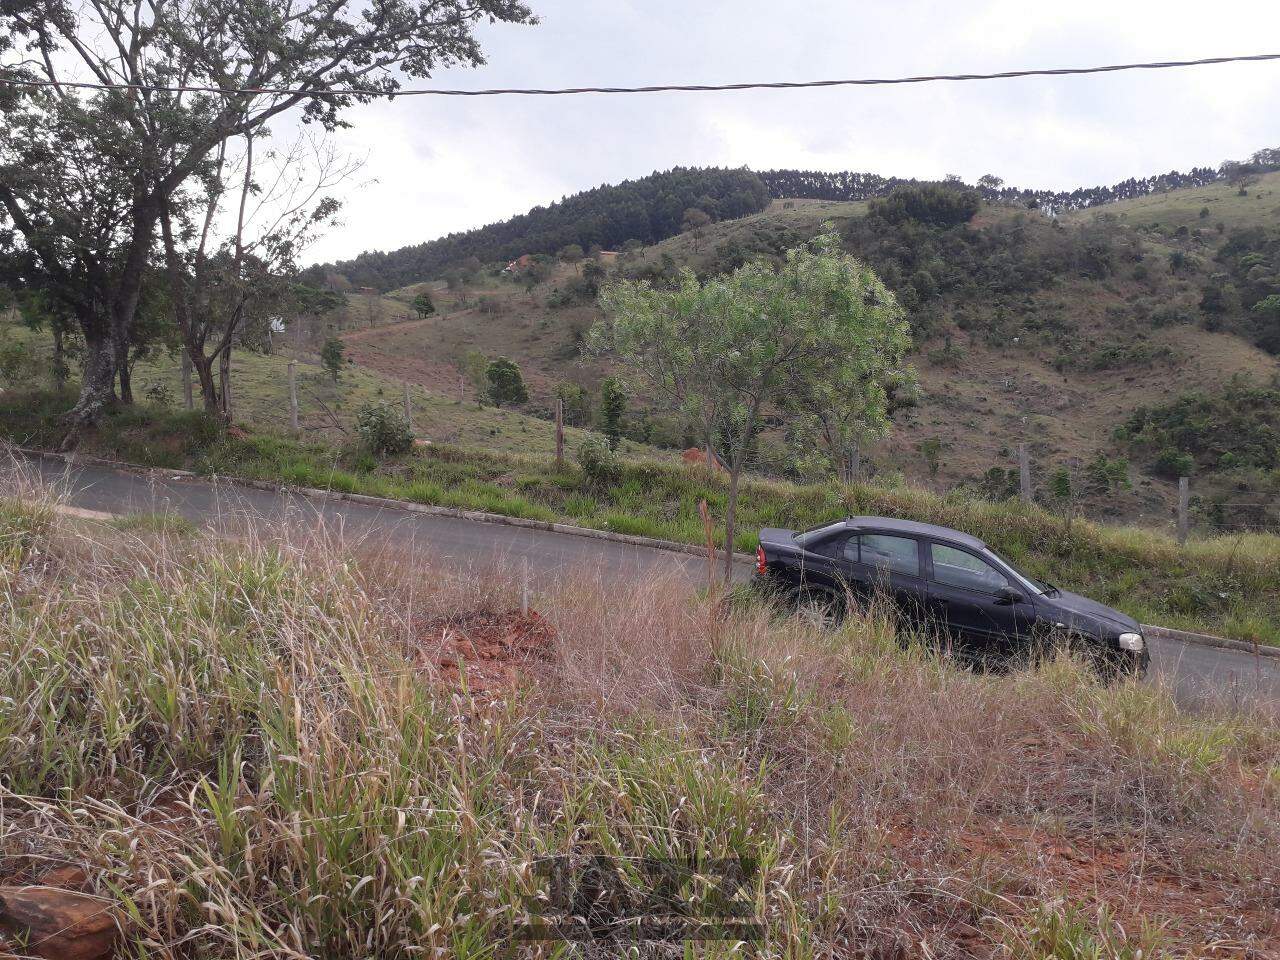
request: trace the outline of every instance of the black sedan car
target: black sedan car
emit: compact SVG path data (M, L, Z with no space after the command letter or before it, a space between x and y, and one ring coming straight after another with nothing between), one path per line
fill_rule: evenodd
M1126 614L1022 574L975 537L944 527L911 521L878 517L853 517L804 532L773 528L760 531L756 578L772 590L781 589L792 603L807 615L833 621L843 615L848 602L865 602L877 596L888 600L903 619L950 644L957 655L983 662L1006 662L1062 642L1088 656L1108 676L1145 674L1150 656L1139 624Z

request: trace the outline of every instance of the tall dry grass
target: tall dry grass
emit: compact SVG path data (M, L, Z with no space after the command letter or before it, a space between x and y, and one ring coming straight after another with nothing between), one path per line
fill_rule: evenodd
M767 934L755 947L710 942L688 949L698 955L933 957L1201 956L1214 949L1261 957L1276 947L1280 867L1280 724L1264 706L1185 712L1158 687L1099 687L1079 665L1062 660L1034 673L975 675L928 654L878 610L825 634L757 603L711 604L672 581L619 585L584 571L534 599L555 634L547 660L527 665L527 684L503 699L472 697L433 674L428 624L456 614L508 610L520 601L508 570L456 570L313 527L235 523L207 532L161 522L109 528L58 517L44 492L11 479L0 517L0 883L31 881L53 864L86 865L95 891L120 905L127 957L371 957L557 955L563 945L514 943L511 929L529 917L528 899L546 891L533 866L541 857L610 855L637 890L645 859L747 858L761 865L748 897ZM1196 908L1170 892L1189 883L1196 891Z

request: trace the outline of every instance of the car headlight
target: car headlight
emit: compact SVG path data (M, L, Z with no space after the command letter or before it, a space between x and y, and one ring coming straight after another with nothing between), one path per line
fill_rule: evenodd
M1118 638L1120 649L1132 652L1139 652L1143 651L1145 644L1144 639L1140 633L1121 633Z

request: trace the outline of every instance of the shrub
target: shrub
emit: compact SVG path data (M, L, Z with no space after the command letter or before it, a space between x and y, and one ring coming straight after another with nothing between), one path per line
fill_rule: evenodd
M967 222L977 212L981 199L975 191L934 184L901 186L885 198L873 200L870 206L872 214L892 223L899 223L909 219L936 226L949 227Z
M622 464L605 439L594 436L587 439L578 449L577 458L586 480L591 486L599 488L607 487L619 481L622 475Z
M405 453L412 448L414 437L409 424L401 413L389 405L366 403L357 414L357 431L361 441L368 452L380 457Z
M1194 460L1190 454L1180 451L1173 447L1166 447L1159 452L1152 466L1158 474L1169 479L1174 479L1190 475L1194 465Z
M167 408L172 406L174 399L172 393L167 384L158 382L150 384L144 391L144 395L148 402L160 407Z

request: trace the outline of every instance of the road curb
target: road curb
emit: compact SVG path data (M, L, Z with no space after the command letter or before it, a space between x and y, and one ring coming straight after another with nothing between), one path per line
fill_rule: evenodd
M194 479L210 482L221 482L269 492L294 494L317 500L343 501L413 513L535 530L704 557L707 551L702 547L638 535L624 534L550 521L543 521L360 494L283 484L249 478L203 476L187 470L151 467L77 454L69 454L18 447L11 448L29 456L56 460L69 464L88 464L130 473L174 479ZM734 552L734 562L755 563L754 555Z
M1182 642L1225 649L1265 658L1280 659L1280 647L1252 643L1158 626L1144 624L1142 628L1148 636L1160 639L1170 639Z
M187 470L150 467L76 454L65 454L19 447L11 448L31 456L59 460L67 464L84 463L136 474L155 475L173 479L191 479L219 481L269 492L295 494L318 500L344 501L413 513L516 527L673 552L705 558L705 548L656 538L617 533L555 522L534 520L366 495L283 484L246 478L218 477L208 478ZM1267 658L1280 659L1280 648L1153 625L1143 625L1143 630L1153 637L1224 649ZM755 557L749 554L734 553L735 562L754 563Z

